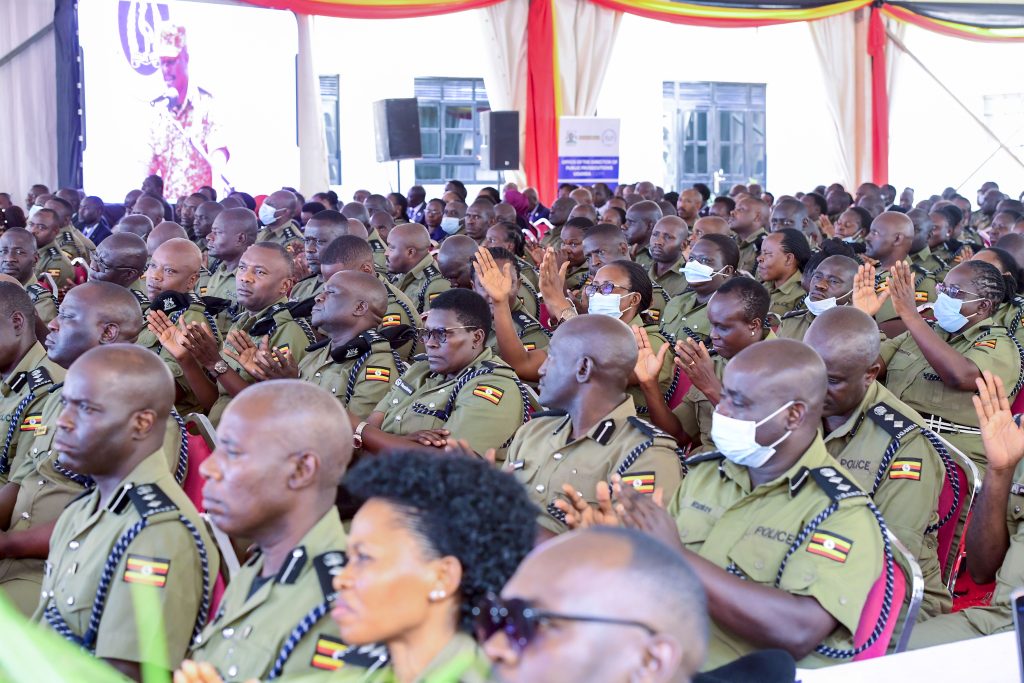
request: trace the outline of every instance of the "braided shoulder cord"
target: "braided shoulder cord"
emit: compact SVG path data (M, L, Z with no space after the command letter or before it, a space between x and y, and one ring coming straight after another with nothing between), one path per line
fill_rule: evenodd
M85 648L83 641L72 631L57 608L53 600L50 600L44 611L43 617L51 628L66 640L79 646Z
M615 473L621 476L632 466L642 453L654 443L654 439L649 439L637 445L629 452L616 469Z
M892 438L885 451L878 467L871 489L868 493L873 498L884 479L887 472L896 453L901 446L901 440L898 438Z
M423 311L426 301L426 293L433 280L433 278L426 276L424 281L419 290L417 296L417 303L419 311Z
M682 370L676 366L672 380L668 388L664 394L663 397L666 403L668 403L676 391L680 381Z
M31 402L35 399L35 395L34 391L30 391L19 403L10 418L9 424L2 451L0 451L0 475L5 476L10 472L10 456L9 452L13 441L14 435L20 427L23 413Z
M1010 303L1016 307L1016 313L1009 326L1008 327L1008 331L1011 336L1015 335L1020 325L1022 318L1024 318L1024 298L1018 296L1014 296Z
M329 605L326 601L316 606L304 616L291 632L279 652L267 676L268 681L276 679L281 675L284 666L301 640L313 627L318 621L328 613Z
M90 488L94 486L95 482L91 477L77 473L61 465L58 457L55 457L52 464L55 471L69 480L86 488Z
M396 296L393 297L395 301L402 309L406 314L411 324L415 327L417 327L416 322L418 318L412 311L405 302Z
M317 342L316 336L309 324L302 318L293 318L293 321L298 325L305 335L309 344L313 344Z
M408 370L408 366L401 357L398 352L392 349L391 354L397 370L399 374L403 374Z
M920 431L936 451L945 466L947 480L950 484L953 494L953 501L949 511L936 525L930 525L925 529L925 533L933 533L950 521L958 511L961 498L960 483L956 473L956 466L945 446L937 434L921 426Z
M374 350L370 349L365 352L356 360L349 374L346 386L345 402L346 406L351 400L354 393L359 374L365 364Z
M189 462L188 439L187 441L188 433L185 422L176 409L172 407L171 416L174 419L178 426L181 438L181 443L179 449L179 456L176 466L175 479L179 486L183 484L187 475Z

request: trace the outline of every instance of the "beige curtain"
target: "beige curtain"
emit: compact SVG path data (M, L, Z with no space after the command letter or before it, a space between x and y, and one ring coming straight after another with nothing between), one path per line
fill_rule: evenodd
M3 132L0 148L0 191L10 192L15 204L22 205L27 189L34 183L44 183L54 190L57 181L56 120L56 91L53 80L56 69L54 34L51 26L50 30L25 50L0 67L0 120ZM54 0L0 0L0 60L52 23L54 14Z
M299 186L302 193L306 196L329 189L329 169L324 124L321 107L318 72L314 63L314 17L306 14L295 14L298 33L298 125L300 149L299 154L300 173Z
M597 101L610 59L622 16L620 12L610 10L586 0L555 0L555 17L559 71L563 110L562 114L568 116L592 116L596 114Z
M520 159L522 159L525 139L525 131L527 91L527 32L529 5L528 0L506 0L497 4L478 10L486 46L484 65L484 81L491 109L497 111L518 111L520 116L519 128L520 142ZM505 173L505 181L514 182L522 189L525 182L525 174L519 171Z

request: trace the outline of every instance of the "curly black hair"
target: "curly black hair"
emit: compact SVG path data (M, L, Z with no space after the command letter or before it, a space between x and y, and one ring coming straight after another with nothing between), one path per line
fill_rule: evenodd
M617 267L625 271L629 280L629 285L630 292L640 293L641 298L639 304L638 311L643 312L650 308L653 301L653 284L648 273L644 267L634 262L627 259L619 259L605 265Z
M780 246L783 252L794 256L798 270L802 271L812 256L812 251L806 237L800 230L793 228L786 228L776 231L780 236Z
M994 266L986 262L978 260L968 260L956 267L967 267L972 271L971 284L978 296L989 299L992 304L993 312L1003 302L1007 295L1006 282L1002 273Z
M397 451L379 457L363 459L344 477L343 486L354 498L364 501L374 498L385 501L401 510L414 534L421 539L427 552L438 557L453 556L462 567L460 618L460 629L472 631L472 608L489 592L498 593L534 545L538 509L530 501L523 486L510 475L494 468L484 461L461 455L442 455Z
M1016 296L1021 278L1021 270L1012 254L1000 247L988 247L977 253L988 252L994 255L1001 264L1000 269L1003 275L1006 292L1004 298L1004 302L1008 302Z

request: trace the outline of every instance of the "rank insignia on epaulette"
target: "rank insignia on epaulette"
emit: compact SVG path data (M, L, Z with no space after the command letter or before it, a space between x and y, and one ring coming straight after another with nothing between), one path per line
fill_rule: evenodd
M639 493L648 494L653 494L655 487L655 481L656 477L654 472L643 472L621 476L622 485L631 487Z
M845 563L852 548L853 542L847 538L825 531L819 531L812 534L806 551L840 563Z
M27 431L36 432L42 425L42 420L41 413L34 413L26 416L23 420L19 428L19 430L23 432Z
M389 382L391 374L389 369L385 367L379 367L371 366L366 368L365 373L365 380L370 381L378 381Z
M997 340L993 339L985 339L987 340L978 341L973 344L974 348L980 347L992 349L994 350L997 345Z
M922 464L923 462L921 458L905 457L901 457L894 460L891 465L889 471L889 479L906 479L918 481L921 477Z
M915 303L919 304L928 302L929 296L927 291L915 291L914 300L915 298Z
M51 246L47 248L47 255L54 258L59 257L60 253L56 247Z
M473 390L473 395L488 401L495 405L498 405L503 396L504 391L491 385L480 384Z
M163 588L166 584L170 563L170 559L148 557L139 555L127 554L125 570L122 578L124 582L142 584L159 588Z
M380 325L382 327L387 327L396 326L401 324L401 316L398 314L390 314L384 316Z
M330 671L334 671L344 666L341 656L349 647L341 641L324 635L320 635L317 641L315 650L312 658L310 664L313 668Z

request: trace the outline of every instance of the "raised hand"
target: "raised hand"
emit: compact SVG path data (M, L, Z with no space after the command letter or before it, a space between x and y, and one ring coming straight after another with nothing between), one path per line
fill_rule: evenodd
M718 393L721 384L716 375L713 361L703 342L696 342L688 337L677 341L675 348L677 356L673 361L687 376L695 387L709 397L713 393Z
M876 315L890 295L888 289L879 294L876 290L875 280L876 276L875 266L866 264L858 267L854 280L852 303L858 309L872 317Z
M596 526L621 526L621 522L611 502L611 490L606 482L597 482L596 491L597 507L591 506L584 497L569 484L564 484L562 488L566 499L558 498L552 504L565 514L565 523L570 529L585 528Z
M477 278L491 300L495 304L500 304L508 301L512 293L512 267L511 263L506 263L500 268L486 248L482 247L477 252L475 258Z
M670 547L682 548L679 532L675 522L665 509L663 503L663 490L658 488L651 497L638 492L632 487L623 485L618 474L612 476L612 489L617 501L616 510L624 525L641 530L657 538Z
M978 395L972 398L979 421L984 448L989 470L1013 471L1024 456L1024 432L1014 421L1005 389L1001 379L987 370L982 372L982 377L977 379Z
M286 379L300 378L298 364L289 349L270 348L268 338L264 337L259 346L259 351L254 357L254 363L260 374L248 370L251 374L259 380Z
M199 365L209 370L221 360L220 347L211 329L204 323L190 323L183 327L183 333L182 345L195 359Z
M913 275L908 264L899 261L890 269L889 286L889 294L895 311L901 318L907 315L917 315L917 308Z
M642 327L633 327L633 331L638 347L638 358L634 370L638 383L643 384L657 383L666 355L670 348L669 344L663 344L657 355L653 352L647 331Z
M175 360L180 362L190 355L188 351L183 344L185 324L183 318L179 320L179 326L175 326L163 311L155 310L149 310L146 320L149 331L156 336L161 344Z

